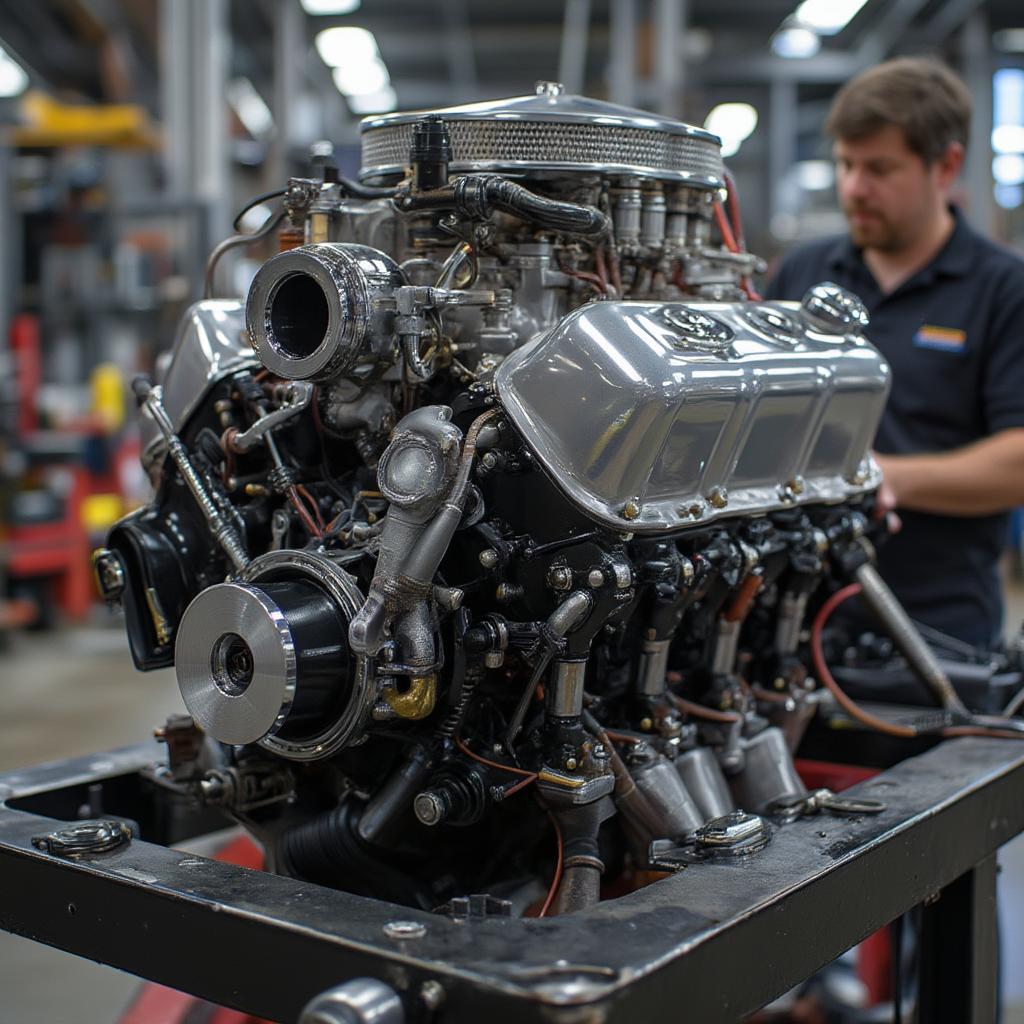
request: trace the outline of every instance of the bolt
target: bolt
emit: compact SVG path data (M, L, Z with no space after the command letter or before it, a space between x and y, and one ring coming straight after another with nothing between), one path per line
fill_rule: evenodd
M605 580L602 570L595 568L590 571L587 578L589 586L595 589L600 587L604 584Z
M413 921L392 921L383 926L384 934L389 938L397 940L405 940L423 937L426 933L426 927L421 923Z
M572 572L567 566L561 565L557 565L550 568L547 575L547 580L548 584L552 589L559 590L568 590L572 584Z
M496 599L502 602L510 602L517 599L522 596L524 592L524 588L518 584L501 583L496 589Z
M653 720L649 717L643 717L640 722L640 726L641 730L646 731L650 731L653 727Z
M574 757L568 757L565 762L565 766L568 770L572 771L576 769L578 765L578 760Z
M481 551L479 555L480 564L485 568L490 569L495 567L499 561L499 555L495 550L488 548Z
M503 651L490 651L485 654L484 659L485 668L494 669L501 667L504 663L505 656Z
M428 826L435 826L444 819L446 812L444 801L435 793L426 791L418 794L414 801L414 812L417 819L421 823Z
M427 1009L431 1011L435 1011L443 1004L445 997L445 993L444 989L440 983L434 980L427 980L421 986L419 992L421 1000Z
M628 520L636 520L640 515L642 510L642 506L638 498L631 498L625 504L622 511L623 517Z
M724 509L728 504L728 492L724 487L716 486L709 493L707 497L711 505L717 509Z
M498 462L497 456L492 452L487 452L483 457L481 461L482 465L489 470L494 469Z

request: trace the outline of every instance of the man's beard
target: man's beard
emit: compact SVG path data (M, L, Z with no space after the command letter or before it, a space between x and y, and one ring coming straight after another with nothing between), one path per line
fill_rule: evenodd
M885 251L897 250L903 246L903 240L900 232L891 222L876 210L858 207L849 207L843 210L848 222L850 236L855 248L870 248ZM872 215L867 220L857 221L852 216L859 213Z

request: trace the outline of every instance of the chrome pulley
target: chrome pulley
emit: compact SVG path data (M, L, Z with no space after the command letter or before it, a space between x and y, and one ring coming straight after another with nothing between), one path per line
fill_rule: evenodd
M220 742L231 744L258 743L262 748L291 760L312 761L328 757L359 739L373 704L371 661L348 646L348 625L364 599L354 579L330 558L310 551L280 550L267 553L251 562L234 581L218 584L200 593L187 608L178 630L175 661L178 682L186 705L198 725Z

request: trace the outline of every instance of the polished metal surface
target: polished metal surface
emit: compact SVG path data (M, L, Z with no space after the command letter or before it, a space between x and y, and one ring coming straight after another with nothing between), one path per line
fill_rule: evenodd
M326 592L348 620L353 617L363 599L353 578L324 555L306 551L283 550L269 552L252 561L234 582L218 584L201 592L189 605L178 628L175 652L175 668L183 699L198 724L219 741L232 744L255 743L288 759L306 761L328 757L358 736L372 708L371 666L364 657L355 655L351 677L338 683L350 688L350 697L341 713L324 730L308 738L288 738L275 734L285 725L299 685L295 644L285 615L256 583L309 580ZM244 642L251 664L250 679L236 686L225 667L227 647L233 642Z
M587 303L506 359L494 377L503 407L553 480L577 507L603 524L637 532L655 532L793 505L846 500L876 487L881 477L868 452L889 389L889 368L878 351L855 330L841 335L823 333L809 323L796 303L760 303L760 317L778 313L778 320L759 329L742 303L601 302ZM780 323L799 325L800 336L780 342L775 334Z
M374 666L371 660L352 651L353 665L347 682L350 692L348 701L336 720L321 732L309 738L295 739L269 734L260 739L258 745L271 752L294 761L317 761L331 756L344 747L359 741L370 715L376 694L374 686ZM345 617L351 621L362 604L364 597L355 579L331 558L313 551L288 549L268 552L252 561L239 577L246 582L269 582L281 580L308 579L326 591Z
M183 699L198 726L222 743L236 744L253 743L284 723L294 697L297 678L296 649L284 613L258 588L232 582L215 585L199 593L186 610L178 630L175 651L175 668ZM243 687L234 687L222 677L218 663L226 638L241 637L251 655L251 680Z
M238 300L203 300L191 306L183 317L175 339L169 364L160 379L163 391L163 404L176 432L181 432L192 414L203 402L213 386L229 375L244 370L259 369L260 363L250 343L244 320L244 307ZM164 457L167 448L155 422L143 418L141 425L143 464L149 469Z
M246 303L246 323L258 358L268 370L287 379L327 381L344 375L366 360L393 361L394 290L403 282L401 272L391 256L370 247L352 244L321 243L302 246L275 256L262 266L253 280Z
M739 774L730 779L731 788L737 807L749 812L760 812L779 801L804 798L807 790L796 771L783 734L779 728L772 726L750 739L743 742L745 757L745 767Z
M369 118L362 122L362 157L360 177L368 182L400 176L407 167L414 124L428 114L439 114L448 125L452 147L451 174L485 171L513 173L532 172L593 172L609 175L654 178L711 190L723 186L720 139L703 129L627 107L562 92L556 83L540 83L535 94L429 111L404 112Z

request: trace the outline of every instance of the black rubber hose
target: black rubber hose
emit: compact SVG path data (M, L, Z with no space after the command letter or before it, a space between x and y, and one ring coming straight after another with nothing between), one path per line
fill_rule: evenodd
M442 188L425 192L404 194L398 201L399 208L404 210L453 209L469 219L483 220L498 209L547 228L570 234L599 237L609 233L610 223L607 217L596 207L541 197L515 182L496 176L467 175L454 179Z

